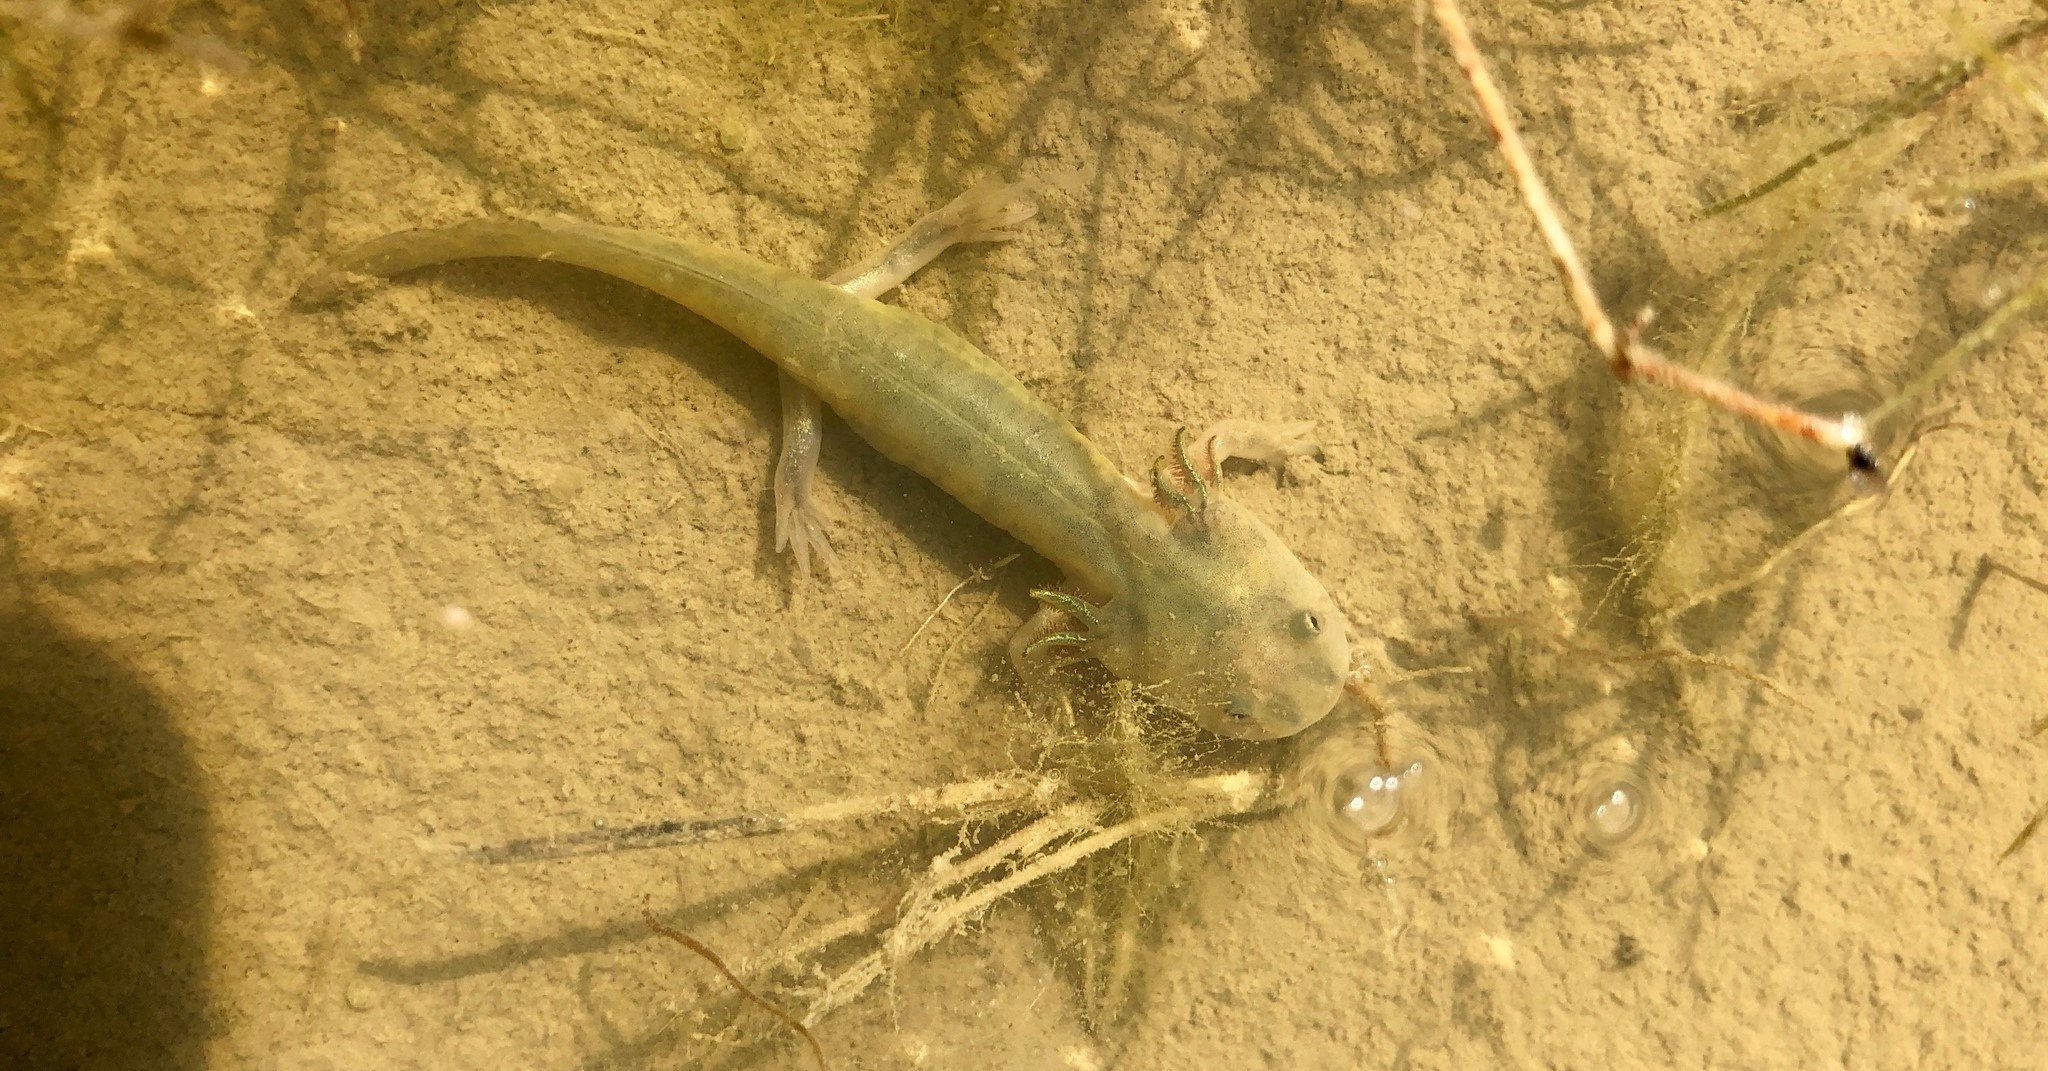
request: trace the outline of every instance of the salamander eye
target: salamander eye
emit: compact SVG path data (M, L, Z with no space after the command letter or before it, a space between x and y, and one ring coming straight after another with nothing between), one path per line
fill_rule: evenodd
M1313 611L1304 610L1294 616L1292 623L1292 629L1297 638L1304 640L1312 639L1319 635L1322 629L1322 623L1319 616Z

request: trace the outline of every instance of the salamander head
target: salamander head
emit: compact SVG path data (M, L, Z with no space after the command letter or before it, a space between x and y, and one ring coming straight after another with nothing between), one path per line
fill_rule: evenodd
M1103 661L1220 736L1266 741L1296 734L1325 716L1340 698L1349 664L1347 622L1325 590L1269 528L1245 510L1218 495L1199 519L1184 519L1172 530L1173 561L1109 606L1111 648Z

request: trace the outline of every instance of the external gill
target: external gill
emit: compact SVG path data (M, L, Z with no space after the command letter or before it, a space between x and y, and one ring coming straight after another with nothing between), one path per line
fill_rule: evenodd
M1039 637L1025 647L1022 653L1029 658L1042 648L1051 646L1084 647L1094 639L1093 633L1101 624L1096 607L1078 596L1052 589L1040 589L1029 591L1032 598L1064 613L1086 626L1087 631L1056 631Z
M1187 428L1183 426L1175 432L1173 458L1162 456L1156 460L1152 470L1155 499L1161 507L1177 512L1178 517L1200 518L1207 511L1209 503L1209 482L1195 464L1190 452Z

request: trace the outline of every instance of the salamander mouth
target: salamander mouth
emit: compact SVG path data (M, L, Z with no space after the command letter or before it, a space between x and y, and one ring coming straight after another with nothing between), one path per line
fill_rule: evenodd
M1253 741L1269 741L1293 735L1317 719L1303 717L1295 704L1283 697L1273 696L1262 697L1249 693L1237 693L1221 704L1224 714L1218 732L1222 735Z

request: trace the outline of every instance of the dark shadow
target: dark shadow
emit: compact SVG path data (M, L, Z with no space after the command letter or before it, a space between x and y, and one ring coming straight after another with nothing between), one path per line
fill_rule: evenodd
M200 1069L208 1027L204 985L207 908L207 815L194 764L163 703L136 674L95 644L72 634L22 598L8 519L0 514L0 950L0 1066L11 1068Z
M656 939L636 910L627 910L614 918L591 924L570 925L543 936L512 939L475 950L412 959L374 958L361 961L356 967L363 975L392 983L415 986L452 983L533 963L601 952L624 945ZM798 865L778 875L699 899L660 906L656 913L666 925L687 931L708 925L762 901L791 896L819 886L844 887L883 868L890 857L905 850L904 845L934 844L931 855L950 845L918 831L898 841Z
M773 547L773 502L768 489L780 433L775 363L680 304L638 286L595 272L509 258L438 265L408 274L389 286L439 285L492 300L529 299L611 350L664 352L689 365L753 412L759 436L753 450L762 474L762 493L755 503L721 503L721 508L752 508L759 514L757 567L767 574L788 576L792 584L800 583ZM993 560L1019 547L1015 540L968 510L922 476L885 458L833 415L828 418L820 468L828 484L848 488L931 558L969 565ZM972 248L947 254L970 260L986 255ZM648 419L659 427L664 414L650 409Z
M909 859L930 859L959 843L951 828L915 829L892 841L802 864L777 875L713 895L655 908L656 916L666 925L688 933L765 901L781 900L817 887L843 888L883 871L913 872ZM447 985L533 963L589 955L630 944L659 940L636 911L591 924L567 926L545 936L515 939L477 950L416 959L370 959L359 962L356 969L365 976L410 986ZM671 1023L632 1038L609 1030L602 1046L579 1065L587 1068L740 1067L795 1040L780 1027L737 1044L724 1046L718 1056L680 1064L677 1057L691 1048L693 1032ZM709 1021L730 1022L745 1008L737 995L729 992L705 999L696 1010ZM791 980L779 976L763 988L772 1000L783 1000L782 986ZM862 937L853 936L841 943L865 951ZM744 949L737 952L751 958L764 950ZM834 945L823 951L829 956L846 950Z

